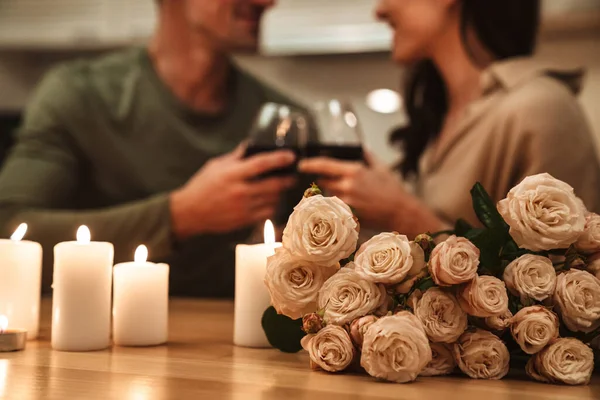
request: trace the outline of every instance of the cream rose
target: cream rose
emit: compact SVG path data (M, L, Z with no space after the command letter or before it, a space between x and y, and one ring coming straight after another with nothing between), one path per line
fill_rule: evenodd
M470 315L484 318L504 314L508 309L508 296L504 282L493 276L476 276L473 280L459 289L457 297L462 308Z
M328 325L315 334L305 336L301 342L302 346L309 354L311 361L319 367L328 372L337 372L342 371L348 367L353 361L355 352L352 342L346 330L336 325Z
M575 245L577 249L585 253L594 253L600 251L600 215L593 213L589 213L586 217L585 227L583 234L579 238Z
M415 265L415 261L413 258L411 244L406 236L395 233L382 233L375 236L363 244L356 254L355 259L356 269L358 273L366 279L376 283L389 284L397 284L403 281L407 276L414 266L419 270L423 268L424 262L424 258L421 265Z
M453 354L452 349L449 345L442 343L429 343L432 351L432 359L431 361L420 374L420 376L439 376L451 374L456 369L456 363Z
M412 314L408 312L401 312L395 315L383 317L376 322L369 328L364 337L361 359L361 365L369 375L377 378L400 383L414 381L432 359L432 352L427 337L419 320Z
M565 324L571 331L588 333L594 330L600 326L600 280L587 271L575 270L573 269L558 275L556 289L553 300L562 319Z
M366 333L370 326L378 320L378 317L371 315L361 317L354 320L351 324L349 330L350 336L353 342L359 350L362 349L364 338L365 333Z
M526 366L526 373L532 378L539 381L549 383L562 383L570 385L578 385L589 384L594 366L594 355L592 349L577 339L571 338L561 338L556 341L532 357L528 362Z
M503 279L506 284L508 290L515 296L519 296L523 304L529 299L533 299L538 301L542 301L553 295L556 285L556 272L551 260L548 258L536 255L526 254L512 261L505 269Z
M434 248L431 254L428 266L431 275L435 283L440 286L450 286L468 282L476 276L479 263L480 250L468 240L462 237L450 236L447 240L441 243Z
M461 308L454 295L435 287L429 289L423 293L422 297L414 302L414 313L421 322L426 333L430 341L434 342L453 343L463 334L467 327L467 314Z
M464 333L454 346L453 350L456 362L463 373L474 379L501 379L508 373L510 357L507 347L499 338L490 332L479 329L473 332L468 332Z
M325 309L324 320L330 324L342 325L350 322L357 318L371 313L383 305L387 304L387 294L383 285L378 285L372 282L366 280L354 270L354 264L350 263L333 276L327 280L319 292L317 300L318 309Z
M557 316L551 311L542 306L536 305L521 309L513 318L511 322L511 334L524 352L528 354L534 354L539 352L549 343L557 338L559 333L559 321Z
M522 182L508 192L507 197L498 203L498 210L510 227L510 235L521 248L537 251L565 248L576 242L584 230L586 210L581 200L575 195L572 187L546 173L526 177Z
M325 197L317 195L302 200L295 208L284 230L283 237L283 246L294 256L303 260L328 265L336 263L350 256L356 249L358 237L358 225L351 210L346 204L336 197Z
M326 281L339 270L339 264L329 267L325 267L309 262L298 260L283 248L279 248L274 255L268 258L265 279L265 284L270 294L272 304L279 314L283 314L293 319L301 318L305 314L315 311L318 293Z
M487 328L496 331L503 331L510 326L513 315L511 311L507 309L504 313L497 315L485 318L484 322Z

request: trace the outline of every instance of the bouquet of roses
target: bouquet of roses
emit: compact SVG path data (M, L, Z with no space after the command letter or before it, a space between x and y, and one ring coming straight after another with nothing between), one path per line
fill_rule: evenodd
M359 224L351 209L337 197L324 197L315 186L308 190L290 218L284 231L282 247L269 259L265 280L273 306L264 313L263 326L271 344L284 351L298 351L301 347L308 351L312 367L330 372L358 369L380 379L402 383L412 381L419 377L452 374L457 368L469 377L477 379L502 379L508 372L511 361L526 361L525 372L533 379L546 383L588 384L594 367L594 354L589 344L600 332L600 281L594 274L600 274L600 216L588 212L571 187L546 173L526 178L495 206L481 185L475 185L471 193L474 209L483 227L475 229L461 219L445 240L436 244L431 235L421 234L413 241L395 232L376 235L357 249Z

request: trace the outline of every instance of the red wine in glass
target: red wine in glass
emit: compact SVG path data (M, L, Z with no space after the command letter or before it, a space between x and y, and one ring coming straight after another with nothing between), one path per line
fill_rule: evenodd
M269 145L251 144L246 149L244 157L246 158L266 152L271 152L281 150L288 150L294 152L296 155L296 161L288 167L281 168L272 170L258 177L260 179L271 177L286 176L295 175L297 172L297 165L298 161L301 156L301 151L297 148L285 146L284 147L280 147L273 145Z
M304 153L307 158L318 157L326 157L346 161L364 161L364 153L361 145L331 145L315 143L309 143L306 148Z
M265 103L261 108L256 118L249 137L248 146L245 153L245 157L250 157L265 152L270 152L280 150L292 150L296 155L296 163L287 167L270 171L256 178L263 179L268 177L294 175L297 173L297 162L307 142L309 125L308 125L309 117L299 110L294 110L291 106L273 103Z
M328 101L315 104L313 108L312 113L316 127L317 135L316 141L311 138L305 150L305 156L309 158L316 157L327 157L345 161L364 161L364 153L362 145L362 135L357 116L352 106L349 102L333 99Z

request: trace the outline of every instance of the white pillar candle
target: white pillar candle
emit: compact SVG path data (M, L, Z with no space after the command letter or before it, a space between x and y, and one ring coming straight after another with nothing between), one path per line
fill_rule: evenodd
M113 303L113 339L115 344L123 346L146 346L159 345L167 342L168 332L168 293L169 265L147 262L148 249L142 245L135 251L134 262L116 264L113 273L114 296Z
M0 240L0 315L4 315L9 321L8 329L25 329L29 340L37 338L39 330L39 311L41 294L42 248L39 243L22 240L27 230L27 224L21 224L9 240Z
M234 321L234 344L239 346L252 347L271 347L262 328L261 322L263 313L270 306L270 297L264 282L266 270L267 258L275 253L275 248L280 247L282 243L275 243L275 236L273 224L268 220L265 224L264 237L265 243L254 245L237 245L236 251L235 288Z
M54 249L53 296L52 331L52 346L55 350L70 351L88 351L105 349L109 346L110 338L111 308L111 286L114 251L113 244L106 242L90 242L90 233L87 227L83 226L78 229L76 242L65 242L57 244Z

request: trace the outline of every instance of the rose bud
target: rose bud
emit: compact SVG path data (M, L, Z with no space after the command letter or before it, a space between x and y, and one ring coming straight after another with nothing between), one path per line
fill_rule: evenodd
M312 183L310 188L306 189L304 193L304 198L307 198L318 195L322 195L323 194L320 188L314 183Z
M435 246L435 242L434 242L432 237L427 234L420 234L415 238L414 242L418 244L423 250L423 251L427 253L431 251Z
M303 326L302 328L305 333L310 334L315 334L321 330L325 325L323 319L319 314L315 313L311 313L303 316L302 320Z

